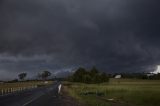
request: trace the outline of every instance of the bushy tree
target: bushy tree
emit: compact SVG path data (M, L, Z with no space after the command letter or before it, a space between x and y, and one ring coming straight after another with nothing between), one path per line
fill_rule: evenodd
M109 81L109 76L106 75L106 73L101 73L95 68L97 67L93 67L90 71L87 71L83 68L79 68L73 75L68 78L70 82L71 81L77 82L90 83L100 83Z
M27 73L20 73L18 76L20 80L24 80L27 75Z
M81 82L86 83L91 83L92 79L90 75L89 74L85 74L83 77L83 81Z
M51 72L47 71L43 71L41 75L42 79L46 80L50 75L51 77Z
M87 74L86 73L86 70L84 68L80 68L74 73L73 78L73 80L77 82L81 82L84 81L83 75Z
M99 73L95 66L90 70L90 74L93 76Z
M108 82L109 80L109 75L108 75L104 72L102 73L101 74L101 80L104 82Z

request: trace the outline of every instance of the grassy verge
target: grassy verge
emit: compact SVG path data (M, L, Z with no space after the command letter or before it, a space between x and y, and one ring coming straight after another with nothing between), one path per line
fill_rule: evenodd
M115 80L117 79L111 79L109 83L97 84L86 84L78 83L64 82L64 84L70 95L75 98L81 102L85 103L88 106L160 106L160 81L154 80L151 81L147 80L126 79L121 79Z

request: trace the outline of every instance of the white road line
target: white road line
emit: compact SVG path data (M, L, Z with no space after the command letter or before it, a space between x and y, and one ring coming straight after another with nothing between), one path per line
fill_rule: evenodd
M40 97L36 97L31 100L22 105L22 106L26 106L34 101Z
M43 95L36 97L22 105L22 106L26 106L33 102L34 101L42 96ZM60 84L59 89L61 89L61 85ZM53 88L52 87L52 89L53 89Z

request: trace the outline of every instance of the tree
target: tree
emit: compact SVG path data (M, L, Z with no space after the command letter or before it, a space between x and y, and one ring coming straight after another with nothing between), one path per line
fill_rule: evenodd
M85 74L83 77L83 83L91 83L92 79L90 75L89 74Z
M82 76L86 74L86 70L84 68L80 68L74 73L73 77L73 81L77 82L81 82L85 80L83 79L85 78Z
M42 79L42 73L38 73L36 77L37 77L38 80Z
M90 70L91 75L93 76L99 73L98 72L98 71L95 66Z
M20 73L18 76L20 80L24 80L27 75L27 73Z
M43 71L41 75L42 79L46 80L50 75L51 77L51 72L47 71Z
M109 80L109 76L105 74L107 73L103 72L101 75L101 78L102 82L108 82Z
M69 82L70 81L76 82L91 83L89 84L93 83L91 84L97 83L108 82L109 80L109 76L105 74L107 73L100 73L94 66L90 71L86 71L84 68L80 68L76 71L75 72L72 76L68 77Z

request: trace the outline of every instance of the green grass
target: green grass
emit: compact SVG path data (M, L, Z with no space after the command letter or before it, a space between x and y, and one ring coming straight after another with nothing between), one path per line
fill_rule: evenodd
M84 103L88 106L160 106L160 81L156 80L146 80L128 79L111 79L109 83L97 84L91 84L73 83L65 82L64 85L66 85L66 88L71 96ZM112 101L108 100L110 99L114 99Z

